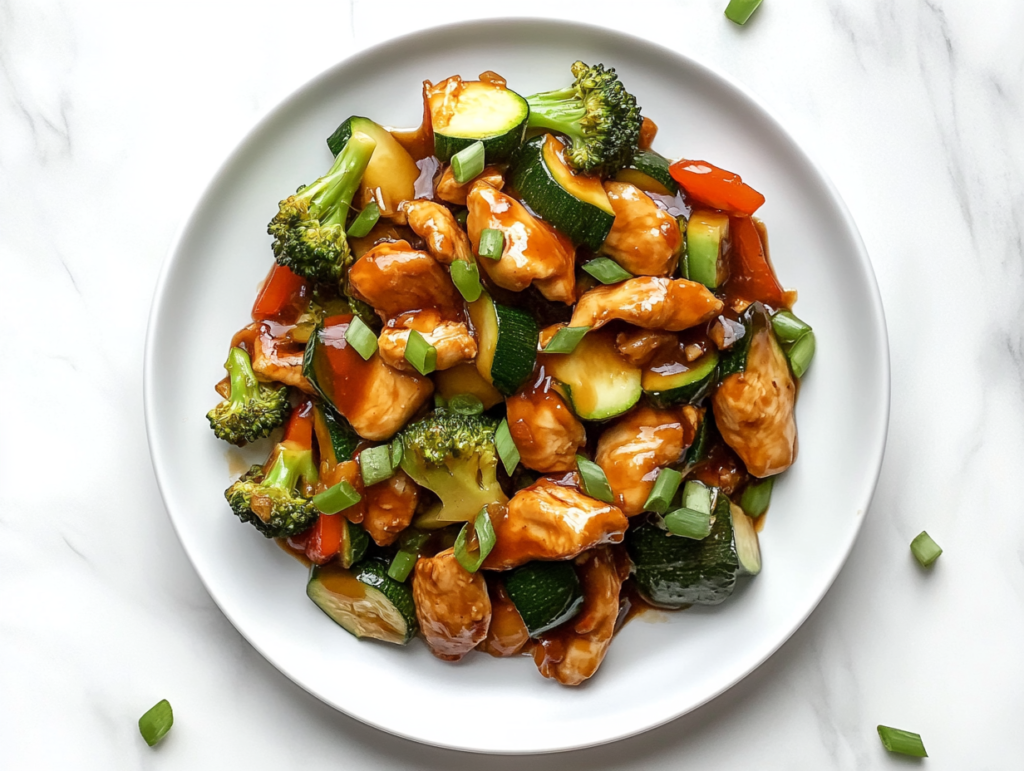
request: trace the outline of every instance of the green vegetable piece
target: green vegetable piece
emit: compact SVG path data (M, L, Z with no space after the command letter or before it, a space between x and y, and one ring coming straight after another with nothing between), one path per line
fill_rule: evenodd
M250 356L241 348L232 348L225 364L230 380L230 392L228 398L221 402L206 415L217 438L241 446L267 436L277 427L283 424L290 410L287 388L258 381L252 368Z
M483 290L480 278L479 269L476 263L458 260L451 264L450 268L452 281L464 299L468 302L474 302L479 298Z
M461 227L465 228L467 223L468 217L468 208L461 208L456 212L455 217L456 221Z
M669 532L677 536L689 538L695 540L703 540L710 534L712 526L710 514L690 508L683 507L670 512L664 516L665 525Z
M702 483L696 480L688 480L684 486L682 501L683 507L710 516L714 504L711 489Z
M785 310L780 310L771 316L771 323L777 339L784 344L793 343L812 330L810 326L790 312Z
M583 270L595 278L603 284L611 284L618 283L633 278L633 274L623 268L615 261L607 257L599 257L583 265Z
M507 419L502 419L495 432L495 445L500 459L507 473L511 476L518 465L520 461L520 454L510 433L510 429L508 425Z
M468 572L473 573L477 572L493 548L496 542L496 537L490 517L485 505L476 516L472 524L477 539L478 549L475 558L470 552L467 543L470 525L469 521L461 528L454 545L454 554L457 560Z
M350 225L348 229L348 235L352 237L360 238L368 235L380 218L380 209L376 202L371 201L359 214L356 218Z
M150 747L156 745L169 731L173 724L173 713L171 704L164 698L140 717L138 722L140 733Z
M654 485L644 505L645 510L663 514L667 511L682 481L682 474L678 471L668 468L663 468L659 473Z
M416 370L422 375L427 375L436 370L437 353L436 348L425 340L423 336L416 330L411 329L403 357L411 363Z
M282 443L275 446L266 464L253 466L224 492L232 512L242 521L250 523L266 537L286 537L298 534L309 528L320 514L313 502L303 495L300 480L313 484L319 479L311 447L296 447L293 442L287 445ZM259 501L258 511L253 509L253 498Z
M726 17L730 20L739 25L745 24L750 17L759 6L762 0L730 0L725 12Z
M369 448L360 452L358 459L363 483L367 487L390 478L394 473L390 448L387 444Z
M931 566L941 554L943 550L929 535L926 531L922 531L919 535L915 537L911 543L911 550L914 556L921 565L925 567Z
M378 349L378 343L376 335L358 316L354 316L348 326L345 337L346 342L365 360L369 360Z
M458 414L470 416L483 414L484 409L483 404L479 398L472 394L456 394L448 401L448 408Z
M882 743L887 751L914 757L928 757L920 735L915 733L885 726L878 725L877 730Z
M583 596L581 584L572 563L568 561L533 561L502 574L508 596L519 612L530 636L535 639L545 632L564 623L580 612L583 604Z
M494 260L501 260L504 248L504 234L499 230L492 228L486 228L481 232L479 242L478 252L479 256L488 258Z
M392 440L390 448L391 454L391 465L396 468L400 466L403 456L404 451L402 442L400 438L398 437Z
M765 479L751 481L743 491L740 501L740 506L749 517L755 518L759 517L767 511L774 482L774 477L769 477Z
M795 377L802 378L806 372L814 355L816 346L816 340L813 331L809 331L789 348L787 352L791 368Z
M607 503L614 503L614 497L608 480L602 468L597 464L577 454L576 459L577 465L582 481L584 491L588 496Z
M429 539L429 534L406 530L400 540L400 548L396 553L388 570L388 576L396 581L403 582L408 578L419 558L422 549Z
M344 480L315 496L312 500L313 505L323 514L332 515L351 507L361 500L361 495L352 486L349 482Z
M591 328L588 326L584 327L563 327L557 330L557 331L542 352L552 354L568 354L573 352L579 343Z
M485 149L483 141L477 141L452 156L451 161L453 176L457 184L462 185L476 177L483 171L485 164Z

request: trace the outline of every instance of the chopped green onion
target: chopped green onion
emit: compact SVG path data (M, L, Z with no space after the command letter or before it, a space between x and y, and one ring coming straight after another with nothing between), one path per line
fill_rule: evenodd
M482 414L484 410L482 402L478 397L472 394L465 393L455 395L448 401L448 408L454 412L462 415L473 416Z
M885 726L878 725L877 730L882 743L887 751L914 757L928 757L921 738L919 734Z
M365 360L369 360L377 350L378 342L375 334L358 316L354 316L348 326L345 337L346 342Z
M931 566L941 554L943 550L938 545L929 535L926 531L922 531L919 535L914 538L911 544L911 550L914 556L921 565L925 567Z
M683 507L710 516L713 506L712 496L710 488L696 480L688 480L684 486L683 490L682 503Z
M814 355L816 344L815 336L813 331L809 331L789 348L787 352L791 368L795 377L800 378L805 374Z
M652 489L644 505L645 510L663 514L667 511L682 481L682 474L678 471L668 468L663 468L659 473Z
M744 25L761 3L761 0L730 0L725 12L726 17L737 24Z
M490 228L486 228L480 234L478 250L478 255L494 260L501 260L504 248L504 236L501 230Z
M396 553L388 570L389 577L400 582L404 582L412 571L420 555L421 550L429 539L429 534L408 531L402 535L399 549Z
M520 454L516 445L511 435L507 419L503 419L496 429L494 442L500 459L507 473L511 476L518 465L520 461Z
M455 260L450 267L452 282L467 302L473 302L479 298L482 292L482 287L477 263L460 260Z
M454 178L457 184L462 185L476 177L483 171L485 164L485 149L482 141L477 141L454 155L451 159L451 165Z
M559 329L544 348L542 353L559 354L567 354L572 352L591 328L587 326L585 327L563 327Z
M349 482L344 480L318 494L312 500L314 505L322 514L333 515L350 507L361 501L361 496Z
M404 356L422 376L428 375L436 369L437 352L435 347L426 341L422 334L415 330L410 330Z
M765 479L751 481L743 491L740 501L740 506L749 517L756 518L767 512L774 482L774 477L769 477Z
M468 208L461 208L456 212L455 217L456 221L461 227L465 228L467 223L468 217Z
M173 713L171 704L164 698L147 711L138 721L140 733L149 746L154 746L166 735L173 725Z
M496 536L486 506L477 515L472 523L476 536L478 547L478 552L475 558L471 556L466 543L471 523L467 522L459 532L454 545L454 554L459 563L470 573L475 573L482 565L496 543Z
M363 484L367 487L390 478L395 473L392 464L390 447L386 444L362 450L359 454L358 458Z
M597 464L577 454L576 459L584 491L588 496L607 503L614 503L614 497L608 480L602 468Z
M397 437L391 442L391 465L397 469L400 465L404 455L404 446L401 438Z
M775 313L771 318L773 330L778 340L783 343L792 343L798 340L812 330L810 326L790 312L785 310L782 310Z
M435 392L434 397L434 404L435 408L440 409L444 409L447 405L447 400L439 392Z
M685 507L674 510L664 516L664 523L669 532L675 535L701 541L711 533L711 519L710 514Z
M603 284L613 284L633 278L633 274L623 268L615 261L607 257L599 257L583 265L583 270L595 278Z
M352 237L359 238L366 236L376 224L380 217L380 210L377 202L371 201L360 213L351 224L347 231L347 235Z

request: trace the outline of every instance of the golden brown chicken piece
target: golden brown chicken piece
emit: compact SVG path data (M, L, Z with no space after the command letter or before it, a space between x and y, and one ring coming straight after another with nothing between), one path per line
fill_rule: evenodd
M406 473L400 469L391 478L368 487L363 493L364 512L362 522L363 526L377 545L386 546L395 542L402 531L409 526L414 515L419 497L419 488Z
M426 252L415 250L405 241L378 244L354 263L347 274L355 296L386 316L396 315L402 312L426 308L456 309L462 307L462 300L445 269Z
M666 348L673 347L678 344L678 337L673 333L633 328L616 334L616 348L623 357L636 366L643 367L650 363L658 352Z
M500 230L504 237L504 250L500 260L482 258L478 261L495 284L511 291L523 291L533 283L547 300L572 304L575 300L574 249L570 241L549 225L533 217L522 204L485 183L478 183L473 186L467 200L468 209L467 230L475 253L479 247L480 234L486 229Z
M457 260L473 263L472 247L466 234L459 225L449 209L437 203L422 199L403 202L402 207L408 218L408 226L425 241L427 250L439 262L447 266Z
M767 321L755 332L750 342L745 372L731 374L723 380L713 396L712 403L716 424L725 442L736 452L751 474L757 477L766 477L783 472L794 462L797 452L797 432L794 413L796 389L785 355L779 346Z
M481 573L468 573L457 560L452 549L448 549L431 558L422 558L417 561L412 580L412 588L417 617L426 642L432 653L442 660L457 661L485 639L491 619L491 604L485 579Z
M404 357L411 329L420 332L426 341L435 347L437 354L436 369L440 371L448 369L461 363L474 360L477 352L477 344L465 322L444 319L441 313L432 309L402 314L390 320L378 337L378 351L386 363L400 371L413 371L413 367Z
M690 405L672 409L657 409L647 406L641 406L619 419L602 434L598 442L595 460L605 473L612 489L616 504L628 517L641 513L661 468L677 461L693 441L700 415L696 408Z
M497 541L484 563L486 569L506 570L533 560L560 560L572 558L585 550L601 544L621 542L629 522L618 508L586 496L575 487L561 485L547 478L543 478L533 485L517 492L509 502L503 514L492 518Z
M682 245L682 236L676 219L655 204L651 198L631 184L606 180L604 187L615 214L615 220L601 250L634 275L657 276L669 276L675 271Z
M578 685L594 675L604 659L612 639L619 610L619 597L622 584L629 572L628 558L607 546L585 552L576 559L577 572L582 586L584 602L579 614L562 626L542 635L533 651L534 660L542 676L554 679L564 685Z
M302 372L304 351L304 346L298 346L292 341L270 335L268 324L259 324L259 330L252 339L251 360L253 370L260 379L279 382L299 389L310 394L316 393Z
M560 396L552 390L550 378L537 388L529 387L506 400L508 426L523 463L527 468L544 473L572 471L576 465L575 456L578 449L586 443L586 435L582 423L576 418Z
M390 367L379 355L372 357L361 370L359 380L343 394L344 404L339 401L337 406L356 432L366 440L381 441L390 438L409 421L433 392L432 381L416 372L402 372Z
M618 284L597 287L584 293L577 304L569 325L574 327L587 326L597 328L616 318L642 328L670 331L680 331L712 319L722 311L723 303L701 284L684 279L672 279L653 277L637 277Z
M498 190L502 189L504 185L504 179L500 171L494 166L486 166L481 174L465 183L460 185L455 180L452 169L449 165L444 171L436 187L436 196L442 200L460 206L466 206L468 195L473 185L478 182L484 183Z
M488 583L492 609L491 622L485 639L478 649L494 657L509 657L518 654L529 641L529 634L520 614L508 596L503 583L498 579Z

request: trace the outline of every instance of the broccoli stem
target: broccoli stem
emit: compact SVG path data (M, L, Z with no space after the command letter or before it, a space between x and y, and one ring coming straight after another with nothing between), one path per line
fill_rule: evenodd
M289 492L295 490L300 476L310 482L314 482L317 478L317 472L313 465L311 449L293 449L282 443L275 451L275 457L271 468L267 471L261 484L262 486L280 489Z
M257 388L257 380L248 355L244 350L236 347L231 349L225 367L228 371L230 383L230 394L229 401L234 405L238 406L242 405L252 398Z
M322 226L337 225L344 229L354 196L358 190L364 173L375 150L376 140L369 136L360 132L355 132L338 155L328 173L309 188L316 188L311 201L310 214L320 220Z
M586 115L586 110L574 87L538 94L527 98L530 109L529 122L530 127L554 130L575 138L582 137L580 122Z

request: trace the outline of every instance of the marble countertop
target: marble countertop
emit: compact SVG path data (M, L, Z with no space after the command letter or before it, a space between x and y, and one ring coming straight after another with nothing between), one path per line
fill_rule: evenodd
M969 1L767 0L747 27L737 28L720 15L726 0L649 0L641 18L622 18L621 3L592 0L592 20L675 47L736 79L764 101L822 165L847 201L872 257L887 314L892 356L892 417L884 466L873 504L848 564L809 621L765 664L727 693L679 721L612 746L529 760L463 755L394 739L332 710L295 686L246 644L211 601L177 542L157 491L148 455L142 407L142 354L151 293L172 236L211 173L254 121L295 88L344 56L393 36L449 20L506 13L464 0L449 0L442 15L429 5L396 8L366 0L309 0L281 14L282 3L183 0L173 3L0 0L0 308L7 321L0 452L0 768L171 769L334 767L361 769L559 769L866 769L906 765L882 750L874 729L879 722L922 733L936 769L1005 769L1021 767L1024 703L1024 520L1015 470L1024 454L1024 47L1024 7L1010 0L989 0L983 12ZM137 734L136 719L164 696L176 707L176 727L160 746L150 750ZM916 566L907 545L925 527L946 550L930 572ZM540 0L520 0L521 16L569 15Z

